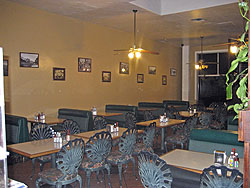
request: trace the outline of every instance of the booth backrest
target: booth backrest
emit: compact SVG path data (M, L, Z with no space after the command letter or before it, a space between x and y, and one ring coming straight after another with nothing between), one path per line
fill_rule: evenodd
M27 122L27 118L19 116L16 116L7 114L5 115L6 129L6 140L7 144L11 144L20 143L24 142L29 141L29 134Z
M227 120L227 129L230 130L237 131L238 129L238 121L240 120L236 119L234 121L234 116L229 116Z
M164 100L163 102L164 106L166 109L172 106L175 107L176 110L179 111L187 110L189 107L189 101L185 101L173 100Z
M164 114L165 110L165 107L163 103L149 102L139 102L138 105L139 108L147 108L151 109L150 108L154 109L154 108L156 109L151 111L155 118L159 118L159 116ZM139 111L138 110L138 115L140 118L141 119L144 115L144 113Z
M105 112L115 112L122 113L122 115L116 116L107 117L106 119L108 123L112 123L117 122L119 123L119 126L124 126L125 122L125 114L128 112L134 112L137 118L138 114L137 113L137 106L121 105L117 105L107 104L105 107Z
M93 112L84 110L72 109L63 108L58 110L58 118L69 119L73 120L77 122L80 128L80 132L84 132L93 130L94 125L93 122L93 118L92 113Z

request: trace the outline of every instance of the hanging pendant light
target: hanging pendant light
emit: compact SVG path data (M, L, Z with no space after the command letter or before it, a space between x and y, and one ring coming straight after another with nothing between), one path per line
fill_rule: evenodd
M195 64L195 69L200 70L205 69L209 68L207 67L209 66L204 64L203 53L203 38L205 37L201 36L200 39L201 37L201 57L199 61Z

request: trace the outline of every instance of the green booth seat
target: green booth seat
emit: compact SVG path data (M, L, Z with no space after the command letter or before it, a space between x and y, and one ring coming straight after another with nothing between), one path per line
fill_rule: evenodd
M220 130L202 129L193 129L191 132L189 142L189 150L193 151L209 153L214 153L214 150L218 150L225 151L228 156L234 147L235 148L237 153L238 153L240 158L243 158L244 154L244 143L238 141L238 135L237 131Z
M234 116L229 116L227 120L227 130L238 131L238 121L240 120L236 119L234 121Z
M58 110L58 118L67 119L73 120L73 121L77 122L80 128L80 132L84 132L93 130L94 126L92 112L90 111L74 109L62 108Z
M6 140L7 144L13 144L25 142L29 141L29 134L27 118L19 116L11 115L7 114L5 115L6 131Z
M189 106L189 101L172 100L171 100L164 100L163 102L165 109L170 108L172 106L178 111L184 111L188 110Z
M164 114L165 110L165 107L163 103L149 102L139 102L138 104L138 108L143 108L152 109L152 111L151 111L153 115L155 118L159 118L159 116ZM144 112L142 111L138 111L138 114L139 120L144 120Z

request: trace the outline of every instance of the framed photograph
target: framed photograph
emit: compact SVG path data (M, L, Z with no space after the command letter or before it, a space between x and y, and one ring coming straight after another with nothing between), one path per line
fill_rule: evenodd
M119 71L120 74L129 74L129 64L130 63L120 62L120 66Z
M7 56L4 56L3 59L3 74L4 76L8 76L8 68L9 60Z
M20 52L20 67L35 68L39 68L39 55L38 53L34 53Z
M137 74L137 83L144 83L144 74Z
M53 71L53 80L55 80L64 81L65 79L65 68L55 68L54 66Z
M162 85L167 85L167 75L162 75Z
M80 58L79 56L78 61L78 72L91 72L91 67L92 59L90 58Z
M174 68L170 68L170 75L172 76L176 76L176 69Z
M155 76L156 72L156 66L148 66L148 73L150 74L154 74Z
M107 71L102 71L102 82L111 82L111 72Z

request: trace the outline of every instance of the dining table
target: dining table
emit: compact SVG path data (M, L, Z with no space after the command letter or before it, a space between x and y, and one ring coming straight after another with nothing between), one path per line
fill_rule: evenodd
M98 116L104 117L105 119L105 117L118 116L123 114L124 113L114 112L109 112L101 111L97 111L97 114L95 115L93 115L93 117Z
M54 125L63 123L63 122L65 119L54 117L46 116L45 119L35 119L34 117L32 118L27 118L27 120L30 124L31 125L30 129L32 129L34 125L34 124L39 123L45 124L48 125Z
M207 168L214 164L214 154L199 152L192 151L179 149L175 149L161 156L160 158L167 162L167 164L180 168L198 173L200 173L201 174L204 168ZM244 161L244 160L245 159L241 158L239 159L240 163L238 170L242 173L243 173Z
M201 112L191 113L188 111L179 111L179 113L181 116L189 118L190 117L194 116L196 113L198 117L200 116Z
M160 122L160 119L153 119L155 120L144 121L136 123L137 126L149 126L150 124L155 122L156 123L156 127L160 128L161 130L161 150L163 151L165 149L164 144L166 132L166 128L169 127L185 123L185 120L172 119L168 119L168 121L166 122Z

